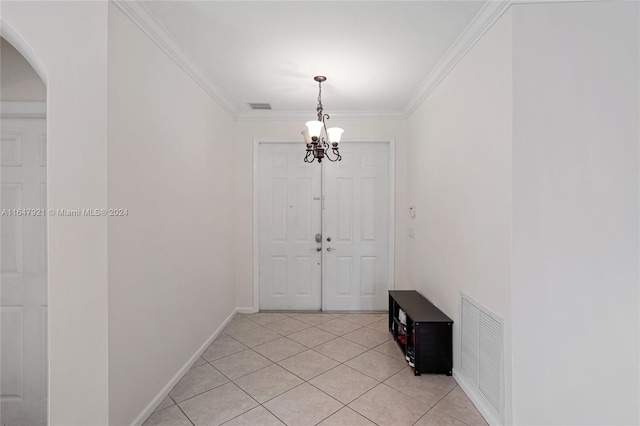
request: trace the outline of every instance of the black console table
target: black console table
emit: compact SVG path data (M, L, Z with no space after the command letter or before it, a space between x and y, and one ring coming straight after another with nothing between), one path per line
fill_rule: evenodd
M390 290L389 295L389 330L405 354L405 358L414 369L414 374L428 373L452 375L453 360L452 347L452 331L453 321L440 310L415 290Z

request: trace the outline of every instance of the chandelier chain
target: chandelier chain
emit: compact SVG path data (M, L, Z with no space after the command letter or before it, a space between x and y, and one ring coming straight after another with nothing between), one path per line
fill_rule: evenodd
M323 110L323 106L321 100L321 86L322 82L320 81L318 82L319 86L319 90L318 101L317 110L318 120L320 120L322 116Z

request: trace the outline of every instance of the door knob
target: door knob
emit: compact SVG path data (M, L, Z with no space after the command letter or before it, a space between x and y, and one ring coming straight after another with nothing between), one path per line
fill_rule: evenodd
M330 247L329 247L328 246L327 251L330 252L337 249Z
M319 252L323 249L320 247L316 247L315 251L316 250L318 252Z

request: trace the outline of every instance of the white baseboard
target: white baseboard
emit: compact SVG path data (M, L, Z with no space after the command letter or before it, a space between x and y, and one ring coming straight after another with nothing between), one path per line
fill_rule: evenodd
M143 410L135 419L131 424L131 426L140 426L151 415L173 388L186 373L202 354L211 344L236 314L245 308L236 308L214 332L189 359L171 379L162 389L157 395Z
M243 308L236 308L237 313L246 314L256 313L260 311L259 310L258 308L250 307L245 307Z
M490 426L500 426L504 425L504 421L499 417L480 392L465 376L461 374L454 368L453 371L453 376L459 385Z

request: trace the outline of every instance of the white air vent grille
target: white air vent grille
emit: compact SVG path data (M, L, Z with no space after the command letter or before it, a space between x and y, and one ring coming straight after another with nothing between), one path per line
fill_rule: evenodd
M461 367L462 373L482 394L497 413L501 415L503 410L504 392L503 362L504 358L503 341L503 320L461 292L460 307L461 341Z
M463 298L461 302L461 368L476 387L478 384L478 357L479 353L478 349L479 335L479 312L478 308L467 300Z
M503 357L502 358L503 334L502 323L481 311L480 313L479 360L479 372L478 385L480 389L498 413L501 413Z

